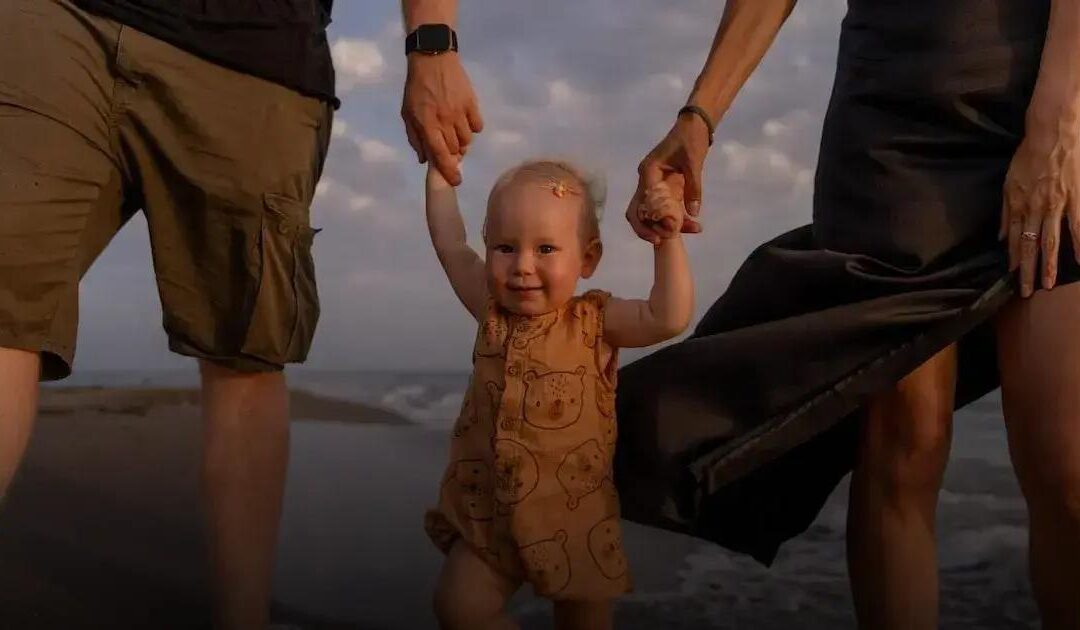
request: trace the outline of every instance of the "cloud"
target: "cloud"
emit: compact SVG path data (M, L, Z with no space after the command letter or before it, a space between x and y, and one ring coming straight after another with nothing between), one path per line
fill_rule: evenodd
M581 288L597 286L627 297L647 296L652 280L652 249L632 235L622 215L636 182L636 164L668 130L704 62L724 6L712 0L552 0L541 3L480 0L459 5L462 55L480 103L487 130L475 137L465 165L465 183L457 190L471 244L478 245L486 195L497 174L519 160L538 155L561 155L606 174L609 194L602 226L606 252L597 275ZM316 238L315 251L323 315L310 362L316 367L410 367L466 369L475 325L457 302L432 251L424 219L423 171L405 140L399 114L406 59L398 51L403 32L395 10L385 10L378 21L365 9L359 22L344 8L335 14L333 49L342 100L324 172L312 210L313 224L324 229ZM700 312L719 295L742 260L758 243L810 219L812 183L822 119L829 94L844 0L801 3L719 126L704 175L704 234L688 239ZM130 286L139 309L109 333L116 296L107 291L85 292L83 318L108 339L130 339L131 317L157 332L160 326L144 233L137 237L122 235L92 272L89 286ZM124 344L124 348L150 347L161 358L163 343L156 337L146 344Z
M398 162L400 159L400 154L398 150L392 146L375 139L358 139L362 157L365 162Z
M518 132L504 129L490 130L489 140L495 147L502 148L518 146L524 142L525 138L523 134Z
M348 92L360 86L374 85L380 83L384 76L386 69L386 62L377 44L371 40L356 38L340 37L333 42L331 49L337 80L337 90L343 93Z

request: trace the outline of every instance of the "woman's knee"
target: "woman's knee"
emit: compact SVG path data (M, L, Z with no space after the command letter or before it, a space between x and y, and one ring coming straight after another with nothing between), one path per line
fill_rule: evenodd
M862 450L859 466L864 467L877 484L890 494L935 493L939 490L949 454L950 434L947 421L935 424L927 423L916 429L890 433L891 439L874 440L875 444Z
M870 404L862 436L859 465L886 491L900 494L935 492L939 489L950 450L953 406L953 378L946 372L939 378L928 378L926 374L916 374L898 384L895 388L876 397Z
M1073 527L1080 526L1080 452L1070 458L1058 457L1033 457L1028 460L1026 468L1020 476L1021 485L1030 508L1034 512L1051 517L1055 522Z

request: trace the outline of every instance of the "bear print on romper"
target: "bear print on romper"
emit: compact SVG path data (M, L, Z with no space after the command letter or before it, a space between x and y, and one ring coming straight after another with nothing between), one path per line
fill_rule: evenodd
M446 553L458 539L471 547L478 556L509 577L531 583L537 594L554 599L583 600L612 598L629 590L630 580L622 545L617 493L611 480L612 457L616 436L614 406L617 351L603 340L603 312L609 294L592 290L554 311L536 316L510 314L490 299L484 321L479 324L473 355L473 375L450 444L451 455L438 505L427 513L425 524L430 537Z

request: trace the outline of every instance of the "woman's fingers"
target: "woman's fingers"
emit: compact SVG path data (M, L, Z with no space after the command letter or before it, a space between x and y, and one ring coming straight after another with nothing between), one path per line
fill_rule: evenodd
M1019 268L1020 248L1020 236L1023 231L1023 208L1021 204L1022 198L1011 193L1007 186L1005 191L1002 218L1002 228L1006 245L1009 267L1010 271Z
M1074 256L1079 266L1080 264L1080 194L1073 194L1067 201L1065 211L1073 246Z
M1060 243L1060 237L1062 218L1064 207L1059 204L1051 206L1043 219L1041 227L1041 264L1042 288L1047 289L1053 288L1056 282Z
M1018 236L1019 262L1021 293L1022 297L1029 297L1034 291L1035 274L1036 274L1042 226L1042 218L1039 213L1029 211L1020 224L1021 230Z

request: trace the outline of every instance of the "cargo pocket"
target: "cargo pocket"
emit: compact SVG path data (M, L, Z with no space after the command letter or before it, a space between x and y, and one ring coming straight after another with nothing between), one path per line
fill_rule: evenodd
M256 296L241 352L275 365L303 361L308 354L319 314L318 298L311 251L314 235L319 231L309 227L307 205L280 195L268 193L264 195L264 210L259 240L260 272Z

